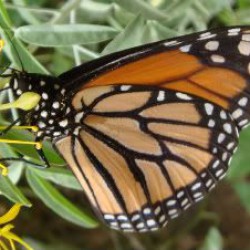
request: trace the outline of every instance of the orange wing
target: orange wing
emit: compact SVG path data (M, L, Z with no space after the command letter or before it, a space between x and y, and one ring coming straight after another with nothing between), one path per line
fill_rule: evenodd
M144 231L155 230L166 225L168 220L177 216L192 204L202 199L205 193L212 189L217 181L225 175L230 160L237 145L238 138L237 129L229 114L216 105L194 96L157 87L121 85L116 87L111 85L89 88L83 90L74 96L72 104L77 113L75 117L77 124L73 135L54 141L56 147L69 165L82 185L93 207L110 227L126 231Z
M229 111L235 120L239 128L246 126L250 120L249 83L250 78L249 75L250 68L249 64L250 46L250 27L238 27L236 28L225 28L208 32L194 34L151 44L121 52L116 53L83 65L68 72L62 75L61 79L67 83L71 91L73 85L78 89L84 89L90 87L122 84L139 85L151 85L183 92L201 97L220 106Z

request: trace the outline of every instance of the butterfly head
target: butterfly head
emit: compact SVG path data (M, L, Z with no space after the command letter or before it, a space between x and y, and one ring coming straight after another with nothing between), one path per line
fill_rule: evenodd
M10 87L13 91L14 95L16 98L20 97L23 93L31 92L39 94L41 98L38 104L28 114L25 123L35 126L39 127L38 137L53 137L59 136L67 131L70 109L68 106L65 95L65 89L61 86L59 78L54 77L45 75L21 72L14 72L10 81Z

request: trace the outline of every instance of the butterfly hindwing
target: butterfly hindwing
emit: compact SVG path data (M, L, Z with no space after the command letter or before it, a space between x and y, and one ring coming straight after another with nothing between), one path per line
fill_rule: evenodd
M165 225L169 219L176 217L183 210L202 198L206 192L213 188L217 181L225 175L230 160L238 142L238 131L229 113L214 104L200 98L183 93L156 87L122 85L118 86L103 86L84 89L74 96L72 104L77 113L78 124L73 135L55 141L54 144L71 168L82 185L93 206L110 227L127 231L143 231L154 230Z

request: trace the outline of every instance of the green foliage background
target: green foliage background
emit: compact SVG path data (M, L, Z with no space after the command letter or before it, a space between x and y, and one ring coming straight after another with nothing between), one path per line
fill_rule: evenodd
M23 65L26 71L57 75L79 64L119 50L180 35L208 29L213 27L250 24L250 0L244 0L98 0L69 0L65 1L33 0L0 1L0 32L2 37L6 42L5 50L0 63L5 64L9 61L13 67L21 69ZM137 250L152 249L160 250L181 249L191 249L208 250L229 248L234 249L250 249L250 233L244 231L248 236L243 245L229 237L230 233L236 234L238 228L231 228L217 210L221 207L228 209L229 215L237 217L243 214L234 214L243 210L245 221L235 225L239 227L246 226L250 227L250 185L249 181L250 167L250 156L249 152L250 138L250 129L246 129L240 136L240 147L233 160L228 177L218 188L223 190L222 195L216 191L192 210L170 224L168 228L160 232L141 236L135 235L123 235L109 230L100 225L90 211L80 192L81 188L69 170L64 167L64 163L53 150L49 142L44 143L45 153L53 167L46 170L39 170L22 163L11 163L9 177L0 177L0 201L19 202L29 208L33 203L33 208L25 210L25 215L20 220L20 225L37 224L37 229L30 226L18 226L21 235L26 235L35 249L82 250L89 249L115 249L120 250L133 249ZM0 143L0 157L17 157L21 154L35 162L40 162L34 149L28 146L12 146ZM60 222L58 226L61 231L59 239L55 231L49 237L47 232L51 230L41 220L41 213L29 213L32 209L45 210L46 216ZM34 139L31 133L12 130L3 138L27 140ZM0 124L5 125L19 115L14 110L9 117L0 113ZM223 197L227 200L234 196L234 202L232 206L227 207ZM69 231L65 229L69 227L71 223L75 224L72 235L68 235ZM6 101L6 94L0 94L0 102ZM60 221L58 215L67 221ZM0 84L6 83L1 79ZM99 226L99 229L92 229Z

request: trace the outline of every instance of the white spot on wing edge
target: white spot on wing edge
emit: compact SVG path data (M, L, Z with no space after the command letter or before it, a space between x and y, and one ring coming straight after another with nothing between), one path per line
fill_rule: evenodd
M131 87L131 85L122 85L120 88L121 91L128 91Z
M185 52L186 53L190 51L192 45L190 43L189 45L185 45L181 47L180 46L180 51Z
M192 97L184 93L178 92L177 94L176 92L176 96L180 99L185 100L192 100Z
M250 55L250 43L245 41L241 41L238 46L238 48L239 52L243 55L248 56Z
M210 51L216 51L219 47L219 42L214 40L212 41L210 41L205 44L205 48Z
M168 47L169 46L174 46L179 44L182 42L175 40L171 41L168 41L164 43L164 46Z
M160 90L157 97L157 101L164 101L165 99L165 91L161 90L161 92Z
M229 29L228 32L231 33L240 32L241 30L241 28L231 28L233 29Z
M212 115L214 108L214 106L210 103L206 103L204 104L206 112L208 115Z
M211 60L216 63L224 63L226 60L223 56L215 54L213 55L211 55Z

